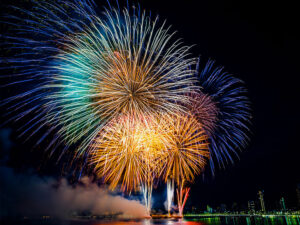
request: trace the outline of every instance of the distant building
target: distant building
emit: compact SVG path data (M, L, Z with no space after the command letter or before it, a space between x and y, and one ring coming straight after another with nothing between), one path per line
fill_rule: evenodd
M300 184L298 184L296 189L297 199L298 207L300 210Z
M254 214L255 212L255 202L253 201L248 201L248 210L249 214Z
M207 210L205 210L209 213L213 213L213 208L211 208L208 204L207 206Z
M258 194L261 206L261 210L263 214L264 213L266 212L264 200L263 195L264 197L263 191L259 191Z
M282 197L280 200L280 206L282 211L285 212L286 211L286 207L284 198Z

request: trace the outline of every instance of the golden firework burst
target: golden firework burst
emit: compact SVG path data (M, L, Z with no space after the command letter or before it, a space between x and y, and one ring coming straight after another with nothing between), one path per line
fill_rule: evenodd
M114 190L119 184L122 190L126 191L139 190L142 184L151 185L161 166L165 156L165 151L166 139L160 136L159 131L153 122L154 120L147 117L139 117L123 115L117 119L113 119L109 124L105 126L103 130L98 136L91 152L91 162L95 167L98 177L104 177L104 181L110 184L110 188Z
M168 142L166 158L162 173L166 182L168 178L174 179L178 185L182 180L192 182L196 176L201 172L204 167L209 156L207 137L201 125L194 116L187 114L179 114L175 115L166 115L161 118L161 121L163 121L164 127L164 137L168 139L167 142Z

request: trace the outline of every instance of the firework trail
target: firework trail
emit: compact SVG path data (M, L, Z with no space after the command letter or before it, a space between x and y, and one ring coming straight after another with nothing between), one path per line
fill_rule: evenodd
M168 179L167 182L167 207L168 215L171 216L171 209L174 196L174 187L175 189L174 179Z
M172 113L176 111L183 111L180 102L186 102L187 98L184 94L192 88L194 59L189 57L189 47L183 46L181 42L173 38L174 33L163 23L158 23L158 17L153 19L143 11L135 11L131 13L127 8L122 11L112 9L99 16L95 13L93 1L83 0L66 1L62 2L54 1L29 1L33 7L29 10L14 7L19 16L7 16L7 23L14 28L11 32L15 34L4 36L4 48L13 51L13 56L5 58L1 61L4 69L15 69L14 76L15 81L6 85L14 87L22 85L19 93L7 99L4 103L9 109L11 120L19 120L24 118L25 122L21 134L38 135L44 128L48 128L37 144L53 134L54 138L48 146L49 150L60 144L78 146L78 153L85 153L104 125L113 118L123 113L136 114L150 114L160 111Z
M177 196L177 200L179 212L179 216L183 216L183 212L184 208L185 205L189 194L190 188L191 187L185 187L184 184L185 186L185 181L183 180L182 179L180 185L179 183L177 190L176 188Z
M222 67L214 67L214 61L208 61L204 68L200 71L198 63L197 76L201 90L193 94L189 95L191 98L189 107L191 112L195 115L198 121L202 122L204 128L209 136L211 158L210 159L210 165L213 172L216 162L219 167L223 167L228 163L233 161L232 155L238 156L237 151L245 148L249 140L249 128L251 116L249 104L250 104L249 100L246 95L247 92L241 80L234 77L224 71Z

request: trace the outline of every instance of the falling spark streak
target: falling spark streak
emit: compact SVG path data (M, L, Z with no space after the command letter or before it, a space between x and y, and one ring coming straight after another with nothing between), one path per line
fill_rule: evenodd
M167 182L167 208L169 216L171 215L171 209L174 196L174 180L168 179Z
M185 182L186 181L182 180L181 181L178 188L176 189L177 195L177 199L179 212L179 216L182 217L183 215L184 206L185 206L189 193L190 189L189 187L184 187Z
M150 184L142 184L142 191L145 203L145 206L148 214L150 217L152 202L152 193L153 185L152 183Z

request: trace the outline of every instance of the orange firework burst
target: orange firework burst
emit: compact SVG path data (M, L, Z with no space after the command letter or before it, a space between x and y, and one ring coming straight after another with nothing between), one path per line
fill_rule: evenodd
M162 165L162 163L165 153L162 149L165 149L164 145L165 145L164 139L159 136L158 130L151 119L131 116L127 116L123 115L117 119L113 119L109 124L105 126L103 130L99 135L93 147L91 155L91 162L95 165L95 169L99 177L104 177L105 182L109 183L111 189L115 189L119 183L123 191L130 191L140 189L141 185L152 185L153 180L159 170L157 168Z
M168 143L166 155L166 159L161 172L165 181L169 184L174 184L175 180L177 184L177 198L179 213L180 216L182 216L184 206L186 202L190 188L185 187L186 182L193 182L196 175L200 174L204 167L209 156L207 137L201 123L199 123L195 117L189 114L184 115L182 114L177 114L175 115L168 115L162 116L161 120L163 125L163 136L168 139ZM174 186L168 184L168 192L167 190L168 198L168 210L170 214L170 208L173 197L173 190Z
M164 179L172 178L179 184L183 180L191 182L194 180L195 176L199 174L204 167L209 156L207 137L203 129L201 124L191 115L187 115L177 114L179 115L172 116L168 115L161 118L162 121L164 121L165 131L164 135L168 140L167 160L165 162L163 173Z

